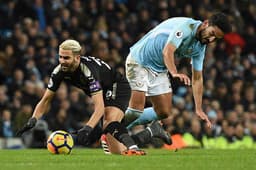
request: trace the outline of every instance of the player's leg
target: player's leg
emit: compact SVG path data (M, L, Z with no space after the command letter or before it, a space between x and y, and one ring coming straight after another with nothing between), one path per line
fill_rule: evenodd
M151 83L148 87L148 91L147 91L146 95L149 96L153 105L154 109L150 108L145 109L143 113L137 119L132 122L127 126L129 129L136 125L142 124L146 124L154 120L162 119L168 117L171 113L171 103L172 93L171 85L168 78L167 73L157 73L149 72L148 78Z
M121 150L120 153L130 154L135 155L145 155L145 152L139 149L135 142L134 141L129 135L127 130L125 126L124 125L120 123L124 115L123 111L118 108L119 107L112 106L108 106L105 108L104 121L103 126L104 130L104 134L109 134L111 135L120 142L126 146L126 150L125 151ZM114 151L112 152L116 152L118 151ZM124 148L119 148L122 149Z
M131 95L129 102L129 106L125 113L124 123L127 125L134 121L136 119L143 113L145 102L145 94L148 89L148 73L147 69L144 68L134 61L130 55L128 55L126 62L126 76L130 86L132 90Z
M149 108L144 109L143 113L135 120L128 125L127 128L129 130L133 128L135 126L140 125L144 125L149 123L153 121L154 120L159 120L159 118L153 107L149 107Z
M167 73L159 73L149 72L148 79L151 82L148 86L148 90L146 94L146 95L150 97L154 110L152 109L145 110L145 111L135 122L143 124L143 123L147 123L154 120L159 119L163 119L169 117L171 114L171 106L172 102L171 101L172 95L172 91L171 86ZM171 140L168 134L163 134L162 131L157 130L154 132L160 132L155 135L155 136L160 138L164 140L167 144L171 144Z
M128 125L135 120L143 113L145 102L145 92L134 90L132 90L131 95L131 97L129 102L129 106L125 112L125 114L124 121L126 127Z
M171 103L172 95L172 93L167 93L165 94L154 96L150 96L150 99L154 109L160 119L163 119L169 117L171 114L172 101Z
M116 153L118 154L123 153L128 149L127 148L131 150L137 149L138 151L138 148L136 144L145 144L150 142L153 137L157 137L163 139L167 144L171 144L171 142L167 140L171 137L163 130L161 125L157 122L152 123L152 125L148 127L144 130L136 134L131 137L129 136L127 131L124 126L120 123L122 119L124 114L123 113L119 108L111 106L110 108L109 106L105 108L105 112L103 126L105 134L105 136L103 135L101 139L105 153ZM144 151L139 150L138 153L131 153L135 155L140 154L144 154Z
M164 94L155 96L150 96L153 107L156 112L158 116L158 118L162 119L169 118L167 117L171 116L171 110L172 104L171 100L172 96L172 93L168 93ZM158 137L162 139L168 144L172 143L171 139L169 136L169 140L167 136L162 134L163 133L158 133L160 134L155 136Z
M127 147L116 139L110 134L109 133L107 134L102 135L101 140L101 144L103 149L106 154L121 154L128 149L127 148Z
M102 135L100 141L101 139L101 144L103 149L106 154L122 154L125 150L126 152L127 148L124 144L120 142L116 139L109 133ZM119 111L115 113L116 112L109 112L112 110L107 107L106 109L108 110L104 117L103 126L104 130L106 128L108 124L114 121L122 122L121 121L122 119L124 114L120 112Z
M167 72L165 73L158 73L156 77L152 76L150 78L151 83L149 87L149 89L146 95L150 98L152 104L155 111L160 119L163 119L168 117L171 115L172 99L172 90L171 85Z
M166 133L158 121L154 121L150 126L143 130L131 136L137 145L138 144L147 144L151 142L152 138L154 138L154 137L163 139L165 143L170 144L173 142L170 140L170 136ZM103 143L103 150L107 150L104 152L107 154L111 153L114 154L120 154L124 152L127 148L121 143L117 140L110 134L108 133L109 134L105 135L101 138L101 142Z
M150 143L151 139L153 138L157 138L162 139L165 143L169 145L172 144L172 141L170 136L163 128L160 124L159 121L153 121L153 123L144 130L134 135L132 135L132 137L137 144L145 144Z
M128 152L123 152L129 154L130 154L130 149L132 155L144 155L145 153L144 151L140 150L139 149L132 138L130 137L126 128L124 125L120 123L123 118L124 114L124 112L127 108L130 97L131 89L126 79L120 75L120 76L117 81L113 86L111 93L109 93L107 98L104 101L105 105L104 124L104 133L106 134L110 134L117 140L125 145Z
M148 129L153 133L149 133L153 136L150 137L155 137L162 139L166 144L171 144L172 142L168 133L165 133L161 126L157 124L156 125L156 120L161 120L162 118L163 117L159 117L152 107L144 109L144 110L143 114L138 118L127 126L127 129L132 129L134 126L139 125L144 125L149 123L153 121L155 121L150 127L152 129ZM148 132L146 130L145 132L141 132L140 135L136 135L140 138L135 137L136 142L139 143L147 143L147 141L151 139L148 136ZM143 136L147 135L146 136L148 137L142 137ZM137 139L139 139L139 142L136 140Z

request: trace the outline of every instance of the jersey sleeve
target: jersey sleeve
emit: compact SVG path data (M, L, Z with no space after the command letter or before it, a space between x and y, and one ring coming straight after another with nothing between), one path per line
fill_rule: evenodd
M89 82L89 91L91 95L91 96L101 91L102 89L100 82L100 81L93 78L93 80L92 78Z
M171 31L168 37L166 44L169 43L171 43L173 45L177 48L181 45L182 41L188 37L191 33L191 28L190 30L188 26L186 25L188 24L182 24L175 26Z
M197 50L197 51L192 57L192 62L191 60L192 64L192 68L196 70L197 71L202 71L203 69L203 63L205 55L206 46L205 45L203 46Z
M60 70L60 65L56 67L51 74L48 84L47 88L51 90L52 91L56 92L60 85L63 79L63 75L62 77Z
M94 66L95 67L84 65L86 64L81 64L81 70L83 74L86 78L88 81L88 87L87 92L90 94L87 94L91 96L101 91L102 89L101 82L100 84L100 79L99 70L94 68L96 67Z

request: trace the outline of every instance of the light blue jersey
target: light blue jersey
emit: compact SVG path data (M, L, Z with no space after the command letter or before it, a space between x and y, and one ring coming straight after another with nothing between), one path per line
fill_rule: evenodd
M165 21L161 23L149 32L130 48L130 52L135 61L140 64L154 71L159 72L165 72L167 69L164 63L163 56L163 50L166 44L169 43L173 44L177 48L175 52L175 57L187 57L191 58L192 62L192 66L196 71L201 71L203 67L203 62L205 54L206 45L201 44L195 37L196 31L198 27L202 22L194 19L182 17L175 17L177 18L172 18Z

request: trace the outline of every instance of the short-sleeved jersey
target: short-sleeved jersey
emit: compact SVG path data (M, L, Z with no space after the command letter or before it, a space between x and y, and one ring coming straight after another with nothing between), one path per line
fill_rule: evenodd
M51 75L48 85L48 89L55 91L58 89L62 81L64 81L69 84L73 85L81 89L89 96L91 96L96 93L103 90L104 95L108 90L109 90L113 88L113 83L117 81L120 77L120 74L119 74L103 61L97 58L89 56L82 56L80 62L79 66L75 71L71 73L65 72L62 71L60 65L56 66Z
M187 57L191 58L192 62L192 66L196 71L201 71L203 67L203 62L205 54L206 45L201 44L196 38L196 31L198 27L202 22L191 18L181 17L174 17L176 18L171 18L161 23L145 35L136 43L130 48L130 52L135 61L144 66L154 71L159 72L163 72L167 70L167 69L164 63L163 56L163 50L166 44L170 43L177 48L175 52L175 57Z
M64 81L68 84L73 85L81 89L89 96L91 96L103 90L103 97L105 106L112 106L117 107L123 111L123 112L127 109L131 90L128 82L126 78L122 74L118 72L103 61L97 58L89 56L82 56L80 62L79 66L74 72L70 73L61 71L61 65L56 66L51 75L48 85L48 89L55 92L59 87L62 81Z

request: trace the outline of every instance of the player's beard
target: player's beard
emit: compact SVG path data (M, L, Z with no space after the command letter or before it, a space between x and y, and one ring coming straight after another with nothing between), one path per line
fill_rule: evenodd
M76 69L75 66L76 68L76 63L74 59L71 63L67 64L61 64L61 70L64 72L72 72Z
M206 33L206 29L202 29L204 30L200 30L198 34L198 40L199 40L201 44L208 44L209 42L210 41L206 38L209 36L205 35Z

